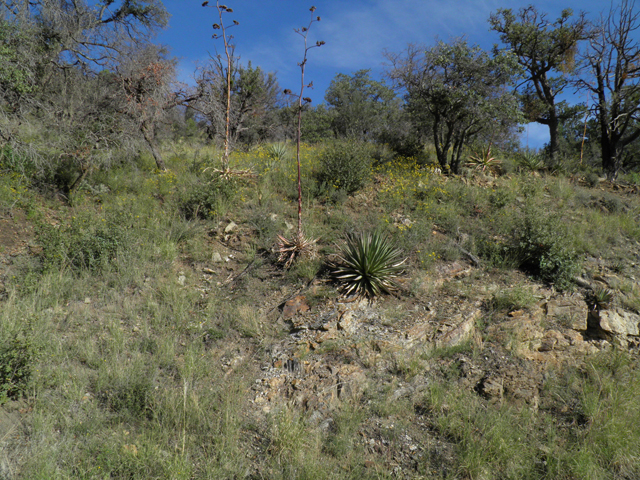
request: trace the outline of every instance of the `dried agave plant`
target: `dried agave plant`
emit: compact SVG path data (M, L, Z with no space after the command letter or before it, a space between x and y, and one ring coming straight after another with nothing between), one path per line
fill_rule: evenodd
M313 23L321 20L320 16L313 15L317 7L313 6L310 9L311 15L311 19L307 27L303 27L294 31L304 39L304 52L303 59L298 65L301 70L301 85L299 94L294 94L290 89L285 89L283 93L294 97L297 102L298 121L296 139L297 182L298 190L298 227L296 235L291 239L278 235L279 261L285 263L285 267L288 268L296 258L306 256L314 256L315 254L317 239L310 239L304 235L302 225L302 190L301 173L300 150L301 136L302 114L303 108L311 102L310 97L303 97L305 87L312 88L312 82L305 86L305 68L307 63L309 50L324 45L325 41L318 41L312 45L308 45L308 33Z
M315 258L317 255L317 239L309 239L303 235L297 234L290 239L288 239L278 234L278 263L282 263L287 270L297 258Z
M215 5L209 5L208 1L203 2L202 6L216 9L219 21L211 26L215 32L211 37L215 40L222 39L224 46L224 65L221 54L217 56L220 72L224 74L226 82L225 93L226 93L224 150L220 169L212 169L214 173L225 179L247 177L253 176L250 170L233 170L230 168L231 140L231 130L230 126L231 110L231 91L233 76L234 63L239 58L235 56L235 45L233 41L234 36L227 33L228 29L239 25L238 20L233 20L233 25L226 26L223 20L223 14L233 13L233 9L223 4L218 0Z

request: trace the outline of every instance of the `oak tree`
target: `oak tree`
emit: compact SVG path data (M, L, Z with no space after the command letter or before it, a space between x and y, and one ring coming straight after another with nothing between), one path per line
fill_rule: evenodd
M434 47L428 48L411 45L401 54L386 53L392 67L387 74L405 93L406 105L417 129L424 132L430 129L438 161L443 169L459 173L463 147L484 131L510 131L521 121L517 101L511 89L518 67L514 57L508 53L499 52L493 56L476 46L471 46L461 38L450 43L438 42Z
M550 135L549 152L552 160L558 152L558 128L562 120L557 105L557 99L570 83L568 75L574 71L578 42L587 38L588 23L583 12L572 20L573 13L571 9L563 10L559 18L552 22L548 20L546 15L531 5L515 13L510 9L500 9L490 16L489 22L492 29L500 34L500 39L515 56L525 72L525 80L519 89L522 107L527 120L548 126Z

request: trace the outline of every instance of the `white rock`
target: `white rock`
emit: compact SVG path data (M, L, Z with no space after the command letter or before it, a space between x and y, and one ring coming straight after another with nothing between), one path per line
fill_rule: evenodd
M237 229L237 225L235 222L231 221L225 228L224 232L228 234L229 233L231 233Z

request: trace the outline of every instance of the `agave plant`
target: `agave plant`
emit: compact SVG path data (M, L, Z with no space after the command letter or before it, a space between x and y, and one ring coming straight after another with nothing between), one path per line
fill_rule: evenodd
M525 150L518 159L518 164L523 168L531 172L535 172L542 169L545 165L544 161L540 155L536 153L529 150Z
M278 163L287 159L290 157L289 149L286 143L279 142L268 145L266 149L266 153L270 160L275 163Z
M379 233L362 233L360 234L348 235L337 256L338 260L333 266L332 273L333 277L342 284L341 289L346 295L353 294L360 296L374 297L382 293L390 293L398 289L394 279L403 273L403 265L406 260L403 256L401 251L394 246L388 238Z
M467 162L466 166L478 170L480 170L484 173L487 168L490 172L494 172L497 168L502 162L494 157L491 157L491 145L486 150L482 149L474 156L469 156L469 162Z
M611 290L601 286L597 286L590 295L590 299L594 310L605 310L610 306L614 299L614 292Z

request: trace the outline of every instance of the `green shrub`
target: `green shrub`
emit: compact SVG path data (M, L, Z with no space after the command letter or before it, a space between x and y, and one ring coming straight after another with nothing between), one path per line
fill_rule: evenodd
M615 195L609 194L604 194L601 201L603 207L610 213L618 213L624 210L624 205L621 199Z
M31 379L34 364L36 356L36 352L31 342L19 335L14 335L0 343L0 404L5 402L9 399L14 399L25 393Z
M187 220L198 218L205 219L211 219L221 214L226 205L232 201L239 187L239 181L234 178L225 178L217 176L210 181L206 183L199 182L190 186L183 193L180 203L180 209Z
M577 255L570 245L567 227L560 218L547 214L540 209L527 206L514 234L515 243L513 247L519 268L526 272L534 275L547 282L552 283L561 291L571 286L572 278L578 271Z
M128 242L127 228L111 219L102 218L93 224L91 217L73 217L69 224L56 227L47 224L40 227L38 236L43 249L43 265L45 270L57 269L67 267L77 271L85 269L95 272L115 263L119 254L123 252Z
M589 187L593 188L597 186L598 185L600 180L599 175L593 172L589 172L585 177L585 181Z
M316 181L328 190L345 190L349 195L362 188L368 180L371 174L372 152L371 148L366 144L353 141L334 142L324 150L320 157L320 167L315 173Z

